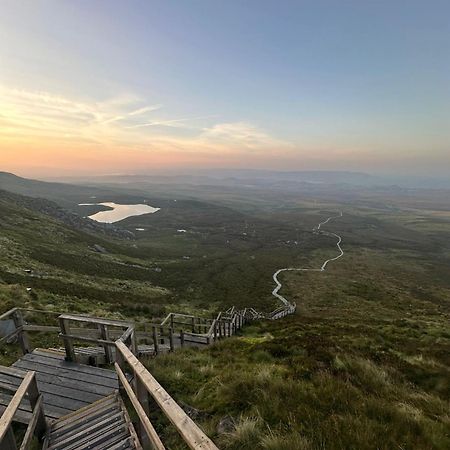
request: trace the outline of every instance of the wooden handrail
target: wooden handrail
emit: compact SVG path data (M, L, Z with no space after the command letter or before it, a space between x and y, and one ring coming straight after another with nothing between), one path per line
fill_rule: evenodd
M116 361L115 368L120 382L128 396L135 410L142 425L147 436L154 448L154 450L165 450L165 448L154 428L146 414L144 409L136 396L133 391L132 387L128 382L125 375Z
M15 415L22 401L27 393L29 397L32 412L32 416L27 428L20 450L27 450L37 427L40 436L46 431L46 422L42 407L42 397L39 393L36 382L35 371L28 371L7 407L0 418L0 448L5 448L2 444L5 438L10 441L4 444L8 449L8 443L11 448L15 448L15 444L14 437L11 426Z
M127 328L131 325L129 322L123 321L111 320L102 318L86 316L75 315L69 314L61 314L58 318L62 319L79 322L84 323L89 323L102 325L106 325L116 327Z
M121 341L116 341L116 348L121 354L124 360L131 368L137 378L156 402L162 411L175 427L187 445L193 450L219 450L215 445L165 390Z
M0 316L0 320L6 320L10 318L10 316L11 316L19 310L20 309L16 307L7 311Z

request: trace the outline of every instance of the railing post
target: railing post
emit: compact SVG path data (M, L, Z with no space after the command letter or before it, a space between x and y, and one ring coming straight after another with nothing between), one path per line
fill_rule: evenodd
M30 346L27 332L22 329L18 332L18 335L17 335L20 346L23 353L24 354L30 353ZM23 327L24 323L22 312L18 309L17 308L12 317L14 322L15 327L16 329L21 328Z
M66 353L66 360L75 362L76 358L71 338L70 338L66 336L70 334L70 328L68 322L62 317L59 318L61 332L63 335L63 340Z
M35 433L39 440L43 437L46 432L47 428L46 421L44 413L42 406L42 402L41 401L39 411L37 412L38 416L36 424L34 433ZM33 412L39 399L40 395L37 384L36 375L35 375L32 380L28 388L28 394L31 410Z
M173 352L174 350L174 346L173 333L173 329L171 326L169 329L169 339L170 351Z
M153 341L154 347L154 351L155 355L157 355L159 351L159 347L157 337L157 331L155 326L153 326L152 329Z
M217 338L217 324L214 320L213 334L214 338L214 342L216 342Z
M139 378L135 375L135 392L139 402L144 410L147 417L149 417L150 413L149 396L148 392L145 386ZM143 449L148 450L154 449L142 423L142 421L138 421L138 430L140 443L142 444Z
M192 317L191 322L192 320L192 333L195 333L195 317Z
M136 333L136 329L134 327L133 330L130 339L131 337L131 350L133 354L137 356L138 354L138 346Z
M182 329L180 332L180 341L181 347L184 347L185 343L184 331Z
M104 344L101 346L103 346L105 353L105 358L107 363L109 364L113 363L112 349L108 344ZM102 340L109 341L109 334L107 326L103 324L100 324L99 326L101 338Z

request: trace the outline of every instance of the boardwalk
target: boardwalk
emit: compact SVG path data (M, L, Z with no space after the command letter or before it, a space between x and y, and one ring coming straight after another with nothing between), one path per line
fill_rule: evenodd
M14 392L20 384L28 371L35 371L36 375L38 388L43 397L43 404L45 416L49 419L55 419L84 407L113 393L119 387L117 375L114 371L65 361L65 354L36 348L32 353L24 355L9 368L0 367L0 385L4 388ZM17 420L23 423L28 423L31 413L28 401L23 401L17 415ZM2 393L0 399L0 412L3 412L5 408L10 402L12 395Z
M340 253L340 254L335 257L325 260L320 268L298 268L290 267L278 269L273 275L273 279L277 286L272 290L272 295L282 302L286 306L290 306L291 304L286 298L278 293L282 287L282 283L279 281L278 276L281 273L287 271L302 271L306 272L310 271L315 272L324 272L328 264L328 263L336 260L342 257L344 253L341 247L342 237L334 233L322 231L321 227L326 224L331 220L337 218L342 217L343 213L341 211L338 216L333 216L329 217L324 221L319 223L313 230L314 233L318 233L323 235L335 237L337 241L336 245Z

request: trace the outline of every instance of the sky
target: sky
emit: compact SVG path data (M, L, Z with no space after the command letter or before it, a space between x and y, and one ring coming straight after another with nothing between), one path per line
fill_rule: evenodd
M350 0L273 1L257 0L126 0L0 0L0 169L26 176L50 176L148 173L152 170L202 168L243 168L289 170L352 170L372 173L450 176L450 1Z

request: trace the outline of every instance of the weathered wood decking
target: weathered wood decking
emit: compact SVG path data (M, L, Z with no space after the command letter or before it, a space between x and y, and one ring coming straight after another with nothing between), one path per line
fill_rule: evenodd
M94 367L66 361L64 353L40 349L36 349L32 353L24 355L10 367L0 367L0 414L4 411L11 399L14 392L20 384L28 371L35 371L39 391L42 392L44 413L47 419L56 419L84 407L109 395L118 389L118 378L115 371ZM31 409L28 401L24 399L19 408L16 419L23 423L28 423L31 416Z

